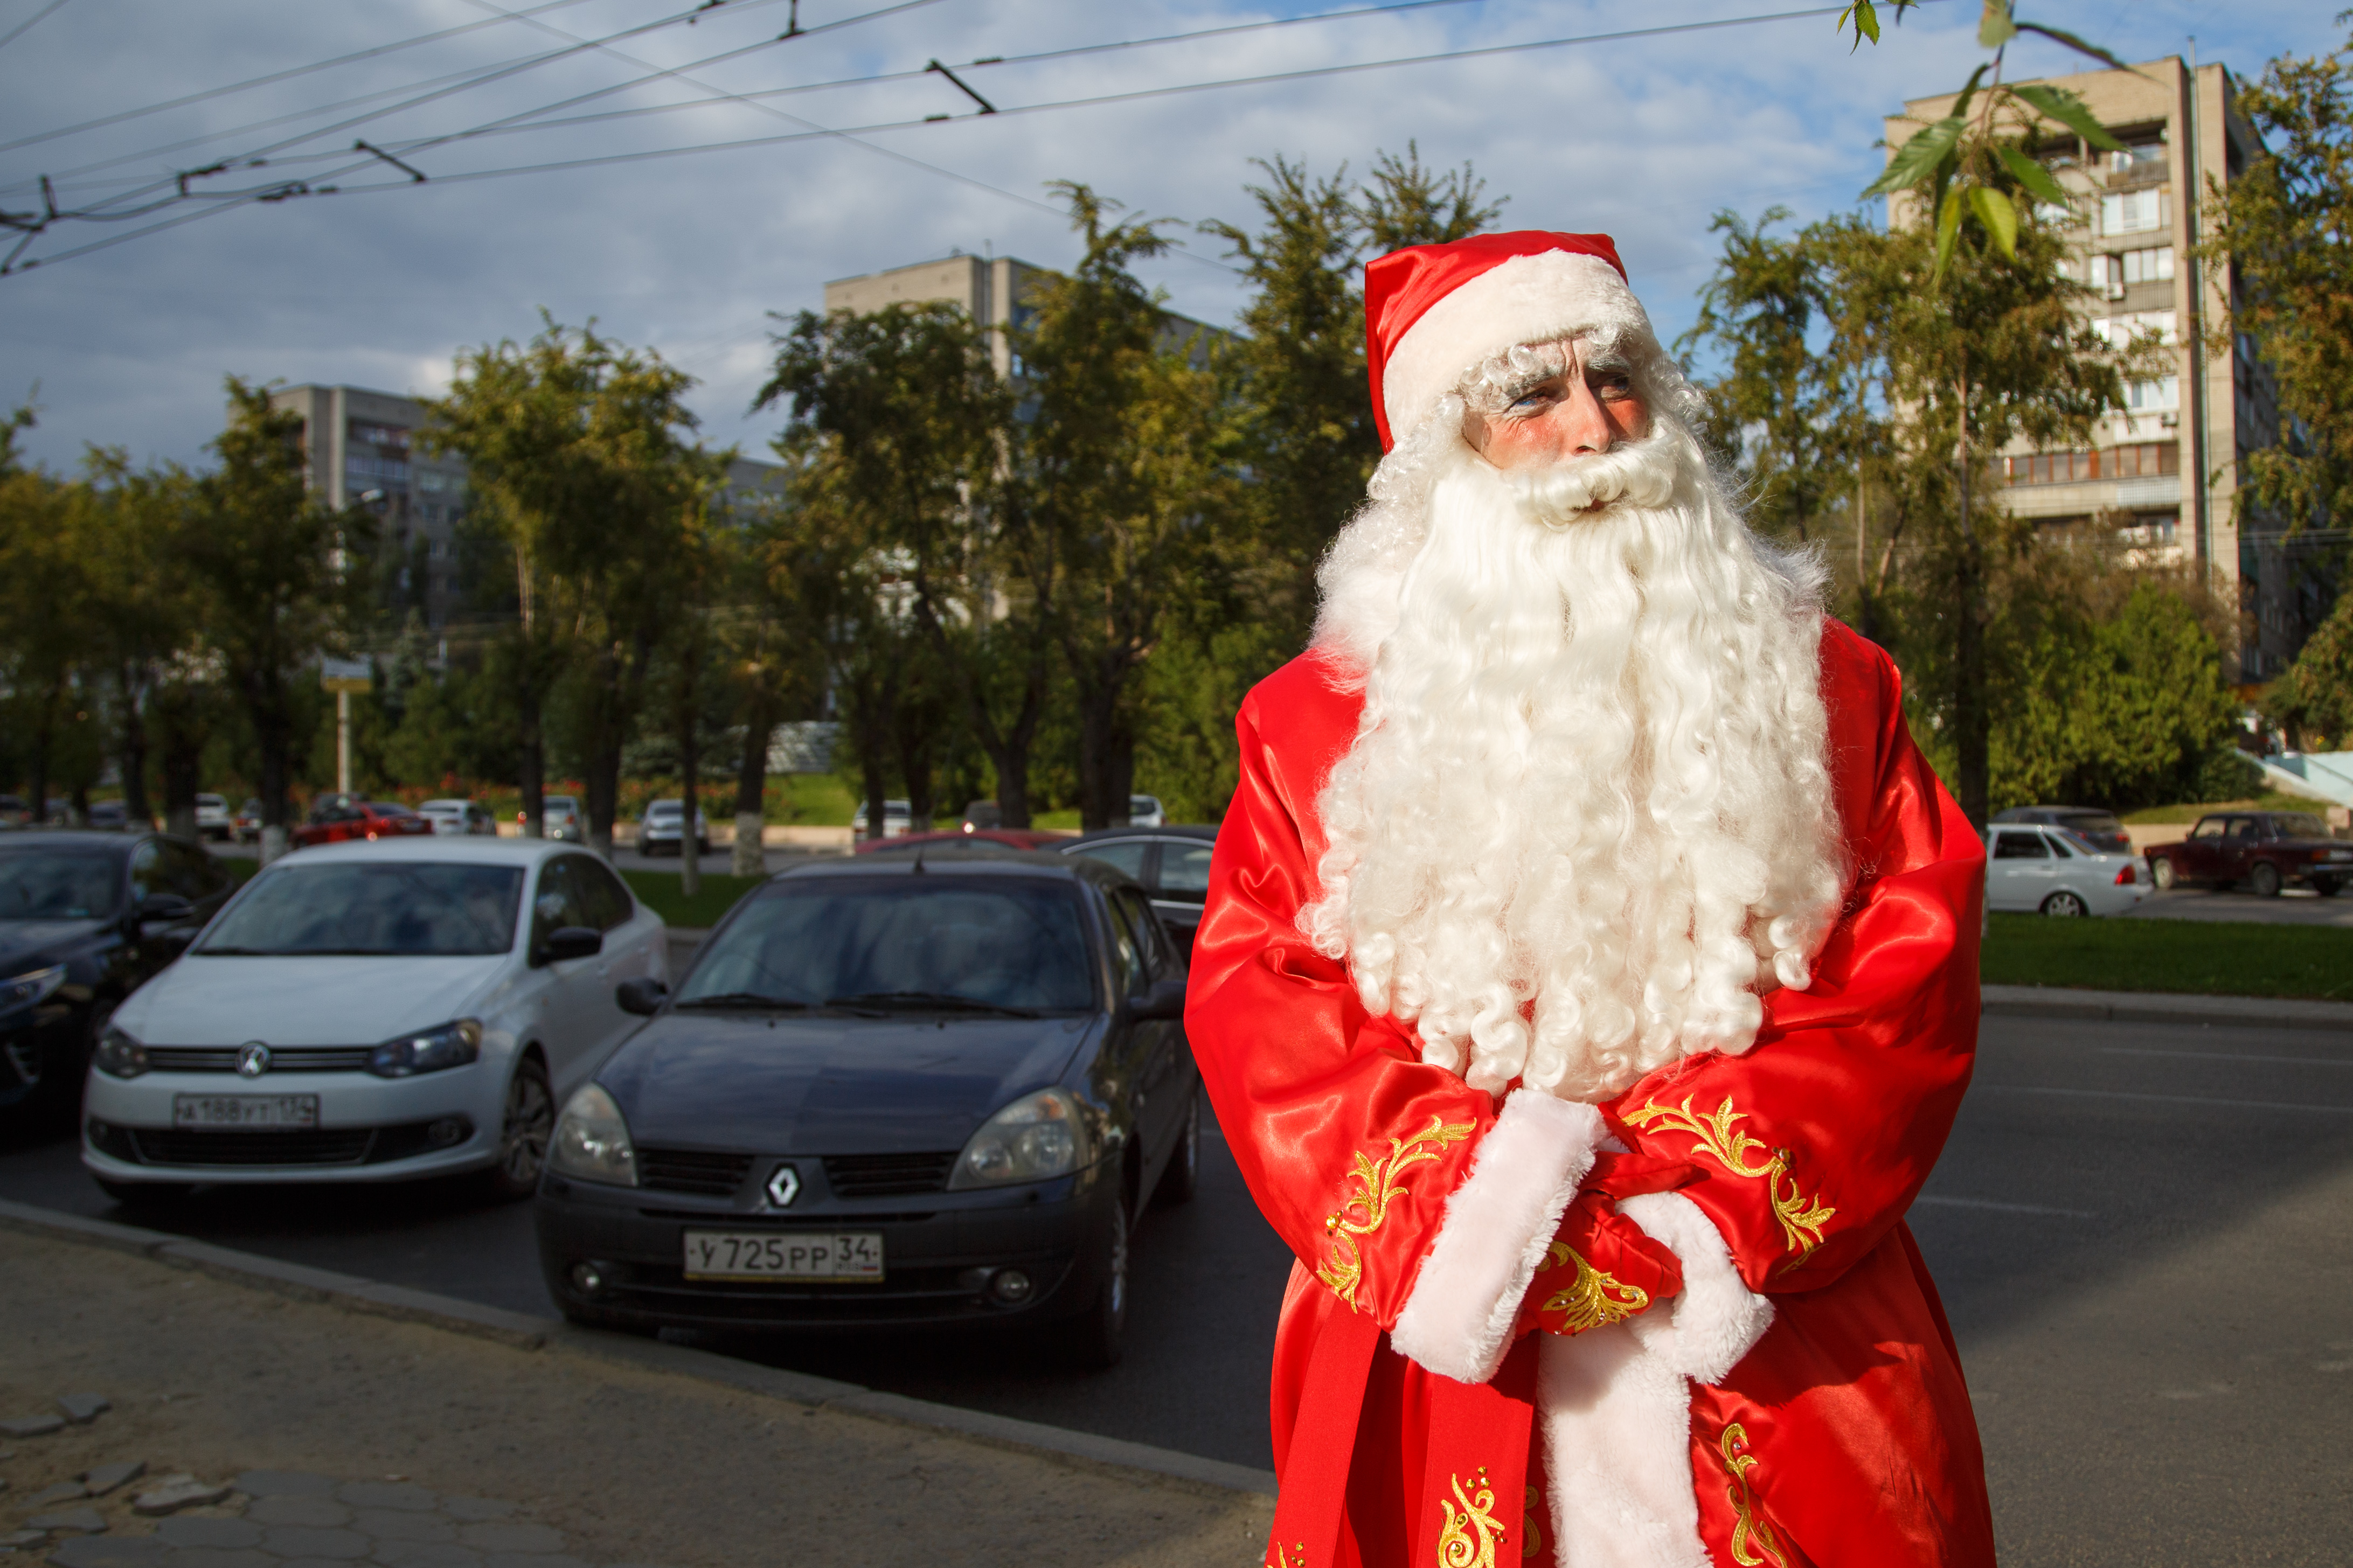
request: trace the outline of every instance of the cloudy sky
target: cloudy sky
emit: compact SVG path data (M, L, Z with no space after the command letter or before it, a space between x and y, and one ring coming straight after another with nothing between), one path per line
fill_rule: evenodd
M766 363L765 313L817 307L824 281L967 249L1064 266L1074 247L1045 184L1076 179L1146 213L1182 220L1189 246L1150 270L1176 310L1222 324L1241 302L1240 281L1194 222L1250 222L1251 159L1283 154L1323 173L1416 142L1430 163L1473 162L1513 226L1611 231L1664 334L1685 326L1711 261L1710 215L1784 205L1802 219L1849 207L1877 165L1880 118L1907 97L1953 88L1975 61L1975 5L1943 0L1851 56L1825 12L1763 0L726 0L696 12L694 0L0 0L0 210L38 212L47 174L60 211L97 213L39 234L0 283L0 404L40 389L32 455L62 468L92 442L193 462L219 426L224 374L431 394L444 388L455 349L535 330L540 309L659 351L702 380L693 401L711 439L760 453L780 420L746 409ZM2034 0L2027 14L2098 38L2133 60L2189 51L2253 78L2274 55L2321 51L2342 40L2324 5L2295 0ZM1208 84L1473 50L1469 57L1238 85ZM2013 76L2073 68L2052 45L2013 50ZM985 116L931 61L939 59L1004 112ZM358 139L394 154L429 180L350 150ZM335 193L236 201L303 182Z

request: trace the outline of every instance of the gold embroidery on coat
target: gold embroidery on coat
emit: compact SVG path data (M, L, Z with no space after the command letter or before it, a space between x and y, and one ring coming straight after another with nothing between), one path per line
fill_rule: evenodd
M1392 1153L1377 1161L1356 1152L1352 1177L1358 1193L1324 1222L1330 1238L1324 1259L1315 1275L1355 1310L1356 1289L1363 1278L1363 1259L1356 1237L1377 1232L1385 1223L1391 1202L1408 1194L1399 1177L1412 1164L1437 1160L1444 1145L1466 1140L1474 1130L1475 1123L1446 1124L1435 1114L1428 1127L1410 1139L1389 1139Z
M1731 1542L1733 1560L1743 1568L1757 1568L1768 1563L1778 1568L1786 1568L1785 1559L1770 1524L1757 1516L1755 1500L1748 1482L1748 1471L1759 1462L1748 1450L1745 1426L1736 1422L1725 1427L1720 1439L1720 1451L1731 1482L1726 1490L1736 1517Z
M1293 1550L1299 1553L1296 1557L1287 1554L1278 1542L1270 1544L1271 1554L1263 1568L1309 1568L1303 1542L1295 1542Z
M1570 1336L1624 1321L1645 1310L1651 1302L1647 1291L1597 1268L1565 1243L1554 1242L1548 1248L1549 1266L1558 1268L1573 1261L1577 1271L1572 1283L1546 1300L1540 1311L1565 1313L1567 1321L1554 1332Z
M1497 1546L1504 1541L1505 1531L1493 1516L1494 1494L1482 1467L1475 1473L1472 1491L1467 1494L1460 1476L1450 1477L1454 1500L1440 1499L1444 1521L1438 1544L1438 1561L1441 1568L1494 1568ZM1455 1502L1462 1504L1458 1515Z
M1654 1121L1694 1137L1711 1156L1736 1175L1767 1181L1772 1208L1787 1237L1788 1249L1802 1258L1821 1243L1823 1229L1837 1211L1803 1194L1788 1170L1793 1160L1788 1151L1770 1149L1764 1142L1736 1131L1734 1125L1748 1114L1735 1111L1733 1100L1727 1096L1714 1114L1696 1113L1688 1096L1678 1109L1662 1106L1653 1100L1624 1116L1629 1123L1641 1128Z
M1543 1510L1543 1493L1537 1485L1530 1484L1525 1487L1525 1499L1524 1508L1524 1536L1522 1554L1524 1563L1543 1554L1545 1539L1541 1527L1540 1517Z

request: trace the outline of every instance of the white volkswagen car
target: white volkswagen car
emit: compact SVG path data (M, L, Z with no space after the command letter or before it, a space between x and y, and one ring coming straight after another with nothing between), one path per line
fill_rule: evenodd
M534 1190L558 1106L639 1021L617 1007L616 987L630 978L669 979L666 927L599 858L575 847L547 841L418 837L320 846L262 870L222 909L185 954L122 1003L98 1045L85 1090L83 1162L109 1194L127 1204L167 1198L197 1183L377 1182L478 1170L499 1194L520 1197Z
M1986 901L1989 910L2034 912L2061 917L2121 914L2137 906L2153 889L2137 858L2128 851L2105 851L2069 828L2041 825L1999 824L1988 829Z

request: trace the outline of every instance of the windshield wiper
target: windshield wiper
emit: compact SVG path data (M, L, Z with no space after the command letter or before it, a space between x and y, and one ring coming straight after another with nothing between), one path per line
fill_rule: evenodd
M984 1012L1005 1016L1034 1018L1039 1016L1035 1009L1007 1005L955 994L922 991L888 991L832 997L827 999L827 1006L902 1008L913 1010L949 1010Z
M672 1004L676 1009L732 1009L798 1011L807 1010L810 1005L802 1001L747 992L732 992L695 997Z

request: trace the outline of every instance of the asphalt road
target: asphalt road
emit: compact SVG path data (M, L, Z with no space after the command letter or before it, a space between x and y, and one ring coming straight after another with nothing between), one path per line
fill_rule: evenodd
M2006 1564L2340 1563L2353 1529L2339 1403L2353 1386L2353 1035L2000 1018L1987 1020L1976 1084L1911 1222L1941 1285L1977 1400ZM981 1339L720 1342L711 1347L868 1384L1261 1466L1269 1464L1263 1405L1271 1323L1290 1259L1251 1205L1222 1142L1206 1142L1201 1196L1187 1209L1152 1211L1139 1237L1130 1359L1114 1372L1089 1377L1057 1369L1047 1346ZM325 1190L202 1193L166 1224L222 1244L543 1314L526 1206L487 1206L452 1188ZM0 1132L0 1195L93 1215L115 1212L79 1170L70 1139Z
M2353 896L2340 895L2324 899L2306 889L2288 888L2271 899L2243 891L2179 889L2152 894L2122 919L2163 919L2274 924L2322 925L2353 930Z

